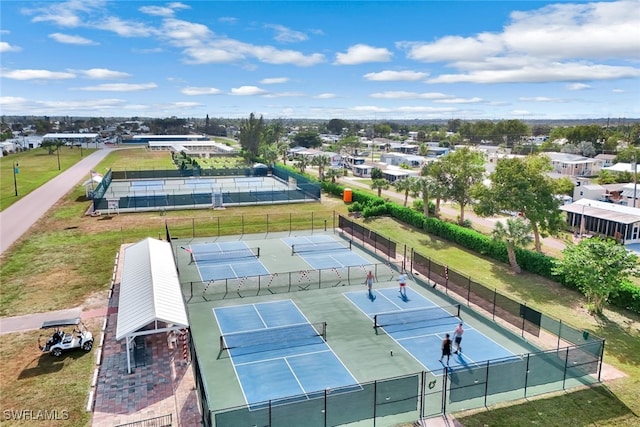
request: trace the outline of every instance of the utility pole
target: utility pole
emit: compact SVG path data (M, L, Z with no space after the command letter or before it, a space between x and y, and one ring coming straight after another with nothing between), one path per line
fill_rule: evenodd
M637 191L637 152L634 148L634 163L633 161L634 169L634 183L633 202L633 208L637 207L636 199Z

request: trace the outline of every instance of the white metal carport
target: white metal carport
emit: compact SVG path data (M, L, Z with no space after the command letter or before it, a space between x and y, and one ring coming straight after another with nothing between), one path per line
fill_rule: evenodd
M163 332L177 331L188 327L188 320L170 243L152 238L148 238L125 248L120 286L119 303L116 331L116 340L126 339L127 361L128 373L131 373L131 358L130 345L135 337Z

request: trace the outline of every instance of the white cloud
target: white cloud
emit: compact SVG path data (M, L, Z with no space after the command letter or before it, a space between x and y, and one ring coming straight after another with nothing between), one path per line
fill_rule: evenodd
M101 68L94 68L86 70L80 71L78 72L82 73L86 77L92 79L118 79L130 77L131 75L127 73L123 72L117 71Z
M82 25L85 21L81 15L86 14L103 7L105 2L102 0L71 0L58 3L57 2L47 3L42 6L34 8L23 8L23 13L34 16L32 19L33 22L50 22L62 27L74 28Z
M255 86L241 86L243 87L233 88L231 90L231 94L233 95L244 96L250 96L261 95L267 92L265 90Z
M332 99L337 97L337 95L333 93L323 93L316 95L312 98L319 99Z
M107 31L112 32L122 37L147 37L160 34L157 29L138 22L123 20L117 17L110 16L104 19L98 20L90 25L91 27Z
M538 96L534 97L522 97L518 98L519 101L526 102L536 102L555 103L559 103L566 102L566 100L561 99L557 98L545 97L541 96Z
M531 66L515 69L493 70L480 70L458 74L444 74L428 80L429 83L512 83L535 82L590 80L605 80L623 78L635 78L640 77L640 69L626 66L613 66L596 64L574 63L542 63L537 66Z
M200 41L210 38L213 34L208 27L202 24L194 23L182 20L174 19L165 19L162 26L162 36L170 39L173 44L177 46L191 46L199 44Z
M420 93L405 91L387 91L385 92L373 93L369 95L371 98L386 99L442 99L451 98L450 96L440 93Z
M357 44L349 47L346 53L337 53L336 56L335 64L342 65L354 65L373 62L387 62L391 60L392 54L387 48L378 48L362 44Z
M274 98L293 97L301 97L305 96L305 94L300 92L278 92L274 93L269 93L264 95L265 98Z
M0 105L5 113L16 114L22 111L29 111L33 114L39 115L44 114L44 115L51 114L51 111L55 111L61 114L81 114L89 111L98 114L104 115L113 114L120 109L125 107L126 101L119 99L103 99L81 100L57 100L53 101L49 100L32 100L21 97L0 97Z
M626 90L622 89L613 89L612 92L615 93L626 93Z
M591 86L587 84L581 83L575 83L567 85L567 90L574 91L579 91L589 89L591 89Z
M464 59L467 60L481 60L489 56L497 55L505 49L502 41L499 36L486 33L482 33L475 37L446 36L432 43L420 42L399 42L395 45L400 49L407 50L407 57L414 60L424 62L453 61Z
M485 101L481 98L477 97L472 97L474 98L450 98L444 99L434 100L434 103L453 104L474 104L483 102Z
M69 72L57 72L48 70L36 69L19 69L10 71L1 70L0 78L1 77L17 80L58 80L71 79L76 77L76 74Z
M364 79L372 81L418 81L428 77L428 73L411 71L408 70L402 71L384 70L386 71L368 73L364 75Z
M219 89L211 87L186 87L181 90L181 93L192 96L203 95L214 95L221 94L221 91Z
M433 77L429 83L499 83L550 82L584 80L608 80L638 77L637 54L640 50L640 17L637 0L623 0L580 4L564 3L553 4L532 10L512 12L510 19L501 32L485 32L466 37L451 35L445 36L432 42L414 41L404 41L396 43L396 48L405 50L409 59L424 62L445 62L451 68L459 70L459 74L452 73ZM623 62L616 65L601 62L605 59L616 59Z
M271 29L275 30L276 34L274 38L279 42L284 43L292 43L301 42L307 40L308 36L302 32L296 31L284 26L276 24L266 24L265 27Z
M183 9L190 9L190 6L184 4L179 2L169 3L166 7L160 6L143 6L138 9L143 13L154 16L167 17L173 17L176 10Z
M230 24L234 24L237 23L238 19L234 17L220 17L219 19L218 17L218 22Z
M231 63L250 58L254 58L262 62L272 64L288 64L305 67L315 65L324 61L324 55L320 54L314 54L306 55L296 51L290 50L280 50L270 46L258 46L245 43L230 39L221 39L210 42L194 44L183 51L189 58L188 62L197 64L212 63Z
M89 39L79 36L75 35L71 35L60 33L53 33L48 35L50 36L48 37L60 43L66 44L81 45L94 45L99 44Z
M79 88L76 90L89 91L99 91L122 92L130 92L148 90L157 88L157 85L154 83L143 83L139 84L129 83L111 83L107 84L102 84L98 85Z
M266 78L261 80L260 83L263 84L276 84L285 83L289 81L289 78L285 77L279 77L275 78Z
M17 52L22 50L21 48L17 46L13 46L6 42L0 41L0 53L13 52Z

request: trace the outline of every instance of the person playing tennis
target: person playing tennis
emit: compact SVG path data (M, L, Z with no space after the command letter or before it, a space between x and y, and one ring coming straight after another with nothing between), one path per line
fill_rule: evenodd
M441 357L438 361L442 363L443 359L446 355L447 361L446 365L449 366L449 361L451 353L451 347L452 343L449 334L446 334L445 337L442 342L442 352Z
M399 287L400 287L399 291L402 297L405 298L407 297L406 293L406 289L407 275L405 271L403 271L398 280L399 282Z
M454 353L455 354L462 353L461 344L462 336L464 332L463 325L463 323L459 323L455 330L453 335L454 337L454 342L456 349Z
M374 278L374 276L372 272L370 271L369 271L366 277L365 283L368 287L369 294L370 292L371 294Z

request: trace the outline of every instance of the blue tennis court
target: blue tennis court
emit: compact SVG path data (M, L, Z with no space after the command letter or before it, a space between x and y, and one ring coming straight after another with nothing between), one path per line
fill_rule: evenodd
M212 243L202 243L192 244L188 247L192 254L192 258L196 265L202 281L211 281L252 276L264 275L269 273L266 267L260 262L256 248L249 248L245 242L239 241L234 242Z
M294 251L296 256L300 256L310 265L315 269L339 268L353 266L363 266L371 263L356 253L351 251L349 246L347 246L348 242L339 241L328 235L319 235L315 236L301 236L291 237L280 239Z
M514 357L514 354L457 317L457 306L441 307L408 287L406 299L400 295L397 287L373 290L370 296L367 290L345 293L344 295L361 311L373 320L377 314L379 327L400 345L427 369L433 373L440 372L444 366L439 360L441 353L441 344L447 332L453 338L453 332L457 325L462 322L464 329L461 354L451 354L450 365L452 370L478 366L478 362L483 362L488 360Z
M214 308L213 313L222 333L221 344L221 352L226 349L232 362L246 401L252 410L259 409L267 405L270 400L272 405L311 399L330 391L334 393L359 390L360 386L351 374L327 344L322 336L323 332L320 327L309 322L292 300L279 301Z

